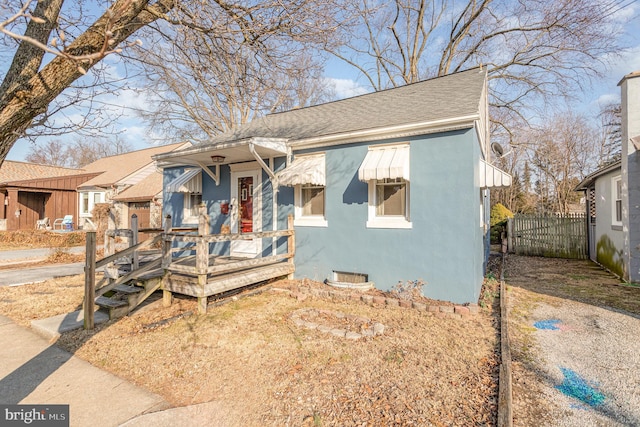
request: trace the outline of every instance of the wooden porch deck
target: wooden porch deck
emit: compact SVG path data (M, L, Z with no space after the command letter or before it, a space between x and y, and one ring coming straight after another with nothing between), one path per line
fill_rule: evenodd
M163 290L163 302L165 306L171 305L173 292L198 298L198 309L201 314L207 311L207 297L275 278L290 275L296 270L293 261L295 243L292 217L289 221L287 230L237 234L206 234L208 227L208 217L201 212L199 229L171 230L171 217L167 218L164 230L154 237L141 243L137 243L137 230L132 219L132 230L110 229L105 234L105 258L95 262L95 233L93 233L93 249L89 248L89 238L87 246L85 318L90 317L94 302L108 311L111 318L126 315L157 290ZM209 252L214 243L256 239L272 239L272 247L277 247L278 239L287 237L286 253L252 258L236 257ZM115 252L115 237L123 237L129 240L130 248ZM97 284L91 283L94 271L104 266L104 278ZM162 241L162 250L147 249ZM87 320L86 324L92 325L92 321ZM185 251L193 254L184 256Z
M197 297L199 313L206 312L207 297L267 280L283 276L290 276L296 270L293 262L295 243L293 224L293 219L289 218L288 229L284 230L236 234L205 234L208 227L208 218L201 213L201 222L197 234L169 230L167 225L163 234L162 267L164 271L162 288L164 292L165 304L170 304L172 292ZM212 244L241 240L264 239L272 239L272 247L276 247L277 238L287 237L287 252L264 257L246 258L211 254L209 251ZM173 254L185 251L185 245L196 254L186 256L174 257Z

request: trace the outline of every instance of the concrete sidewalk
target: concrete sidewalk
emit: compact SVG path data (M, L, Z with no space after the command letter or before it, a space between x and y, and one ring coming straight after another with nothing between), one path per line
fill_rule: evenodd
M114 375L100 369L51 344L32 331L16 324L5 316L0 316L0 397L0 404L70 404L70 426L85 427L118 426L143 414L165 409L170 406L163 398L136 386Z

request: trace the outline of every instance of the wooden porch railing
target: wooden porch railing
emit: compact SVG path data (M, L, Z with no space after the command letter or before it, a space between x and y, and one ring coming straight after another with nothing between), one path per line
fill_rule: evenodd
M160 259L147 264L140 269L139 262L140 253L162 240L161 229L149 228L139 229L137 216L133 214L131 220L131 229L116 229L113 214L109 212L109 225L114 227L105 231L104 248L104 257L96 262L96 231L86 231L85 291L83 304L84 310L84 329L94 329L95 299L112 290L119 285L138 278L150 270L159 267L161 263ZM131 266L131 271L121 276L116 262L130 256L127 261ZM154 238L138 243L138 232L159 232ZM116 239L119 237L127 238L129 247L116 253ZM95 270L105 266L103 278L96 284L95 278Z
M183 274L197 277L197 285L203 289L207 283L208 275L221 275L237 270L260 267L282 262L293 264L295 252L295 234L293 224L293 216L288 216L287 230L268 231L238 234L209 234L209 216L201 205L198 228L172 228L171 217L167 216L163 229L152 229L138 230L136 217L131 219L132 229L110 229L105 232L104 258L96 262L96 232L87 232L85 275L85 296L84 303L85 329L93 329L94 323L95 299L112 290L119 285L136 279L157 268L161 268L168 272ZM287 252L264 257L241 260L228 263L210 265L211 254L209 248L212 243L271 238L273 247L276 248L277 238L287 237ZM140 267L139 258L140 252L162 241L161 257ZM182 257L173 258L175 253L195 250L195 261L194 265L180 264ZM119 267L114 263L126 257L131 257L127 260L131 267L131 271L123 275L119 274ZM138 243L137 236L139 231L161 232L153 238ZM126 237L129 242L129 247L116 253L116 237ZM95 281L95 270L104 266L105 275L97 284ZM170 291L163 290L163 302L165 306L171 304L172 296ZM199 299L199 307L204 304L206 310L206 297Z

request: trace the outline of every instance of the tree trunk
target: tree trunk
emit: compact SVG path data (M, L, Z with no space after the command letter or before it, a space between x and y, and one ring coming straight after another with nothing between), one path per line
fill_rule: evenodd
M83 74L79 69L79 65L85 70L92 67L100 58L88 63L57 56L40 71L26 82L23 90L17 90L6 97L0 110L0 167L17 138L21 137L36 116L45 112L49 104L61 93ZM113 32L114 47L124 41L136 31L158 19L175 6L175 0L160 0L151 6L148 1L119 0L89 28L69 45L65 52L75 56L100 53L105 45L105 34L108 29ZM30 58L24 58L20 63L26 62Z

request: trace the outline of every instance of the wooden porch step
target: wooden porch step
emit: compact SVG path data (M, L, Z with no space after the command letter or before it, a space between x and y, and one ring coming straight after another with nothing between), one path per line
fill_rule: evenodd
M154 278L146 280L138 280L135 282L136 286L124 284L113 287L114 294L111 298L103 296L98 297L95 301L102 311L107 312L110 320L128 315L131 312L135 309L157 290L161 287L161 278Z
M112 299L107 297L101 296L97 298L96 297L95 303L99 306L108 309L113 309L128 306L128 303L125 301Z
M130 294L137 294L143 291L144 289L140 287L127 285L119 285L114 288L116 292L129 295Z

